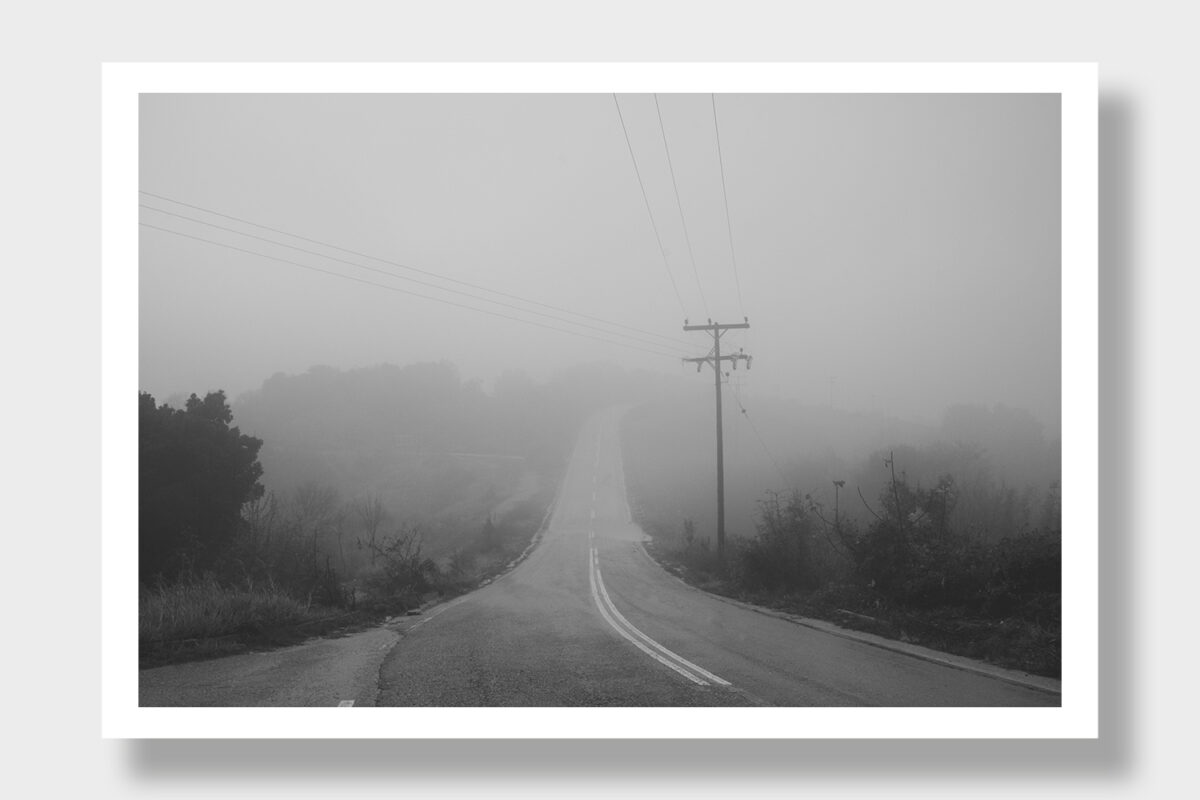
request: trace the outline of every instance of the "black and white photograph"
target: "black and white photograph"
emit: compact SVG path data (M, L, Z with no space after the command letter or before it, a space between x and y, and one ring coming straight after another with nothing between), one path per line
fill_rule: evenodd
M1063 105L1060 93L713 92L141 93L137 108L137 572L138 704L143 707L1056 707L1062 704L1063 433Z
M0 29L5 62L6 358L6 784L13 796L113 798L779 798L1188 797L1196 700L1190 591L1200 547L1190 509L1197 476L1195 183L1200 170L1193 8L1183 3L721 2L352 2L16 3Z

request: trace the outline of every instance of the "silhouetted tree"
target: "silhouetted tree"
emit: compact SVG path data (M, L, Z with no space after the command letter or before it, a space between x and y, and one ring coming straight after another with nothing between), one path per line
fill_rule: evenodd
M202 571L214 566L235 534L243 505L263 495L262 468L257 459L262 440L241 434L239 428L230 426L233 418L223 391L211 392L202 399L192 393L183 409L155 405L152 395L139 392L139 578L144 582L160 578L170 580L186 569Z

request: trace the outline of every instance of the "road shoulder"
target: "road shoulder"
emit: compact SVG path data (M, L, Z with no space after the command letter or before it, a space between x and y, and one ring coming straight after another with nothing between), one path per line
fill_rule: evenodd
M988 677L1008 683L1048 694L1061 696L1061 681L1053 678L1007 669L985 662L935 650L925 647L843 627L828 621L803 616L759 605L705 590L687 582L653 556L642 540L638 545L641 554L657 568L686 588L725 603L835 636L944 666Z

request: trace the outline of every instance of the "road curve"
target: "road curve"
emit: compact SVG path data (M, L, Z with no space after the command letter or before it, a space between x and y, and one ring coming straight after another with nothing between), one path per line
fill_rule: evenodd
M541 542L515 571L398 629L400 637L381 665L376 705L495 706L702 706L751 705L816 706L1020 706L1060 705L1060 696L999 670L952 658L957 667L914 655L918 648L878 646L759 613L686 586L652 562L641 545L645 535L631 520L624 483L618 432L619 413L611 409L590 419L579 436L552 516Z

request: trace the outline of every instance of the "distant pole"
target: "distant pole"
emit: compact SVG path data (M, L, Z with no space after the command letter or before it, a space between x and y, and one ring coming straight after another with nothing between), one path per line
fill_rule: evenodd
M684 358L684 362L697 364L698 373L704 364L713 366L716 407L716 453L717 475L717 549L718 559L723 561L725 553L725 517L723 461L723 431L721 365L723 361L730 361L735 369L739 360L744 360L749 370L752 357L740 351L735 354L721 355L720 340L725 331L732 329L749 329L748 318L743 323L729 324L714 323L710 318L707 325L689 325L685 319L684 331L707 331L713 336L713 348L708 356L696 358Z
M834 480L835 490L835 531L840 534L839 511L839 496L840 488L845 485L845 480Z
M718 559L724 561L725 526L723 451L723 416L721 382L721 365L720 335L714 335L714 383L716 407L716 454L717 476L717 543Z

